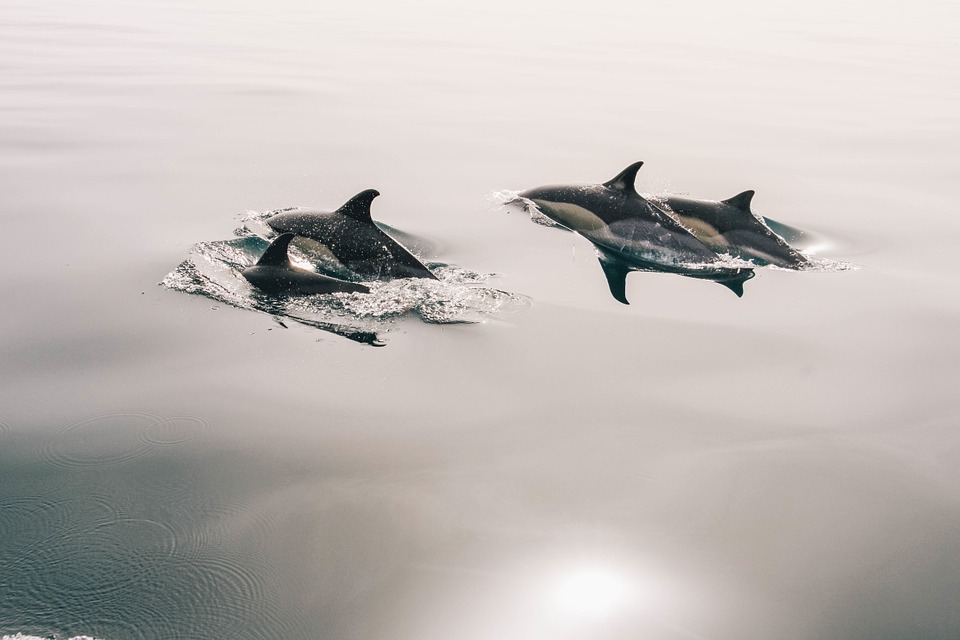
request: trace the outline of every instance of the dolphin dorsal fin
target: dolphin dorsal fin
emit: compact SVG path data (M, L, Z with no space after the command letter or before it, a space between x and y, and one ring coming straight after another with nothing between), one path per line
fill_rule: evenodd
M381 194L377 190L373 189L369 189L359 193L351 198L347 202L337 209L336 213L345 215L357 221L373 223L370 210L372 201Z
M629 195L637 195L635 187L635 183L637 172L643 164L641 160L630 165L609 181L603 183L606 187L624 192Z
M752 199L755 193L753 190L748 190L727 199L721 201L723 203L746 212L752 212L750 207Z
M296 236L292 233L283 233L274 240L268 247L257 262L256 265L261 266L289 266L288 247L291 241Z

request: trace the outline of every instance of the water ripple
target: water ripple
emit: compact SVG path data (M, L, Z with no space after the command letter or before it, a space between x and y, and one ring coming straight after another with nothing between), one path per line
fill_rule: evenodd
M148 445L167 446L183 444L200 438L210 425L208 421L201 418L188 416L161 417L148 425L140 434L141 441Z
M48 463L61 468L94 468L133 461L147 456L152 449L140 436L140 432L165 417L160 414L141 411L122 411L109 413L78 421L57 430L41 447L41 456Z
M18 632L13 635L6 635L0 636L0 640L57 640L56 636L52 635L48 635L44 637L38 636L28 635ZM68 639L70 640L98 640L95 638L83 635L85 636L74 636Z
M22 556L19 562L5 563L0 583L0 594L6 610L28 616L36 624L54 627L66 621L82 620L84 631L108 638L238 637L267 638L285 623L275 579L268 583L269 571L241 554L239 549L208 548L205 553L183 552L176 532L163 522L141 518L119 518L79 529L62 530Z
M50 532L62 527L69 518L69 514L64 512L59 503L46 497L36 496L4 498L0 503L0 540L5 541L4 548L9 548L12 541L16 541L22 536L44 539Z
M47 496L40 498L31 497L8 499L0 509L5 525L0 531L4 543L0 550L0 557L5 567L11 570L34 563L39 550L58 546L64 538L75 535L100 524L124 519L127 515L115 500L99 494L89 493L78 496L70 497Z
M159 448L184 444L200 438L210 425L206 419L190 416L169 416L149 411L121 411L103 414L75 422L60 428L48 437L40 446L40 457L45 463L61 468L95 469L104 466L123 464L147 457Z

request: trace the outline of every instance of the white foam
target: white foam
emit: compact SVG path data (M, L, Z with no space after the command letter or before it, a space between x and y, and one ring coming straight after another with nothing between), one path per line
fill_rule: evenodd
M269 241L258 232L254 223L273 212L262 214L249 213L244 219L245 226L235 231L238 237L232 240L201 242L195 245L186 259L172 272L166 275L161 284L171 289L204 296L236 307L260 311L339 333L367 333L387 330L385 323L403 316L416 316L429 323L440 324L480 323L508 311L525 308L529 303L528 297L485 286L493 276L450 265L427 263L437 280L413 278L367 282L370 294L335 293L274 300L259 294L242 278L242 270L255 262ZM291 260L302 261L305 268L313 268L315 256L305 254L291 246ZM323 269L337 276L350 278L350 273L338 274L330 265L323 263Z
M1 640L51 640L51 638L58 640L62 640L56 636L47 636L46 638L18 633L14 635L3 635ZM99 640L91 636L87 636L75 636L68 639L70 640Z

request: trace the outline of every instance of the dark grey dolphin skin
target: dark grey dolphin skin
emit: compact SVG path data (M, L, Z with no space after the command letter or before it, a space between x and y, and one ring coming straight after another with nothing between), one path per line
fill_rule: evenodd
M279 213L267 219L266 223L275 230L282 233L288 232L310 239L326 248L336 259L350 270L364 278L384 279L397 278L437 278L418 259L378 227L372 219L370 209L373 199L380 195L378 191L371 189L358 193L334 212L299 209Z
M743 296L743 283L755 275L751 269L726 267L718 264L719 255L657 204L639 195L635 188L635 177L643 162L635 162L609 181L602 184L545 186L521 192L518 196L533 203L548 218L586 238L596 246L600 254L600 261L614 299L629 305L625 295L625 277L631 271L649 271L673 273L689 277L715 281L730 289L738 296Z
M256 264L243 270L242 275L255 287L269 294L276 295L303 295L346 292L369 293L369 288L364 285L340 280L309 271L292 265L288 256L288 246L295 237L293 233L284 233L275 239L268 247Z
M748 190L726 200L714 201L671 195L656 198L659 202L699 239L719 253L724 253L762 265L771 264L788 268L798 268L808 263L807 258L789 244L751 211L750 205L755 191Z

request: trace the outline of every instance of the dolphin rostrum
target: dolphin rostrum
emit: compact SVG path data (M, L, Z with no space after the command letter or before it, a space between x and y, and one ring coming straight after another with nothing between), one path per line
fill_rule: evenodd
M245 268L242 273L243 277L257 288L269 294L278 295L305 295L341 292L356 293L369 293L369 288L362 284L344 281L326 276L291 265L288 255L288 246L295 236L291 233L283 233L270 244L255 265Z
M743 283L754 275L753 269L726 266L719 263L719 254L689 230L660 206L638 194L635 188L635 177L643 162L635 162L604 184L544 186L521 192L519 197L534 204L541 213L560 225L581 235L595 245L612 295L620 302L628 304L625 294L625 277L631 271L649 271L673 273L689 277L715 281L730 289L738 296L743 295Z
M295 209L282 212L267 219L266 223L275 230L282 233L290 232L313 241L311 248L331 253L345 267L364 278L384 279L395 278L437 278L419 260L375 224L372 219L370 210L373 199L380 195L375 189L368 189L357 194L334 212L326 212L309 209Z

